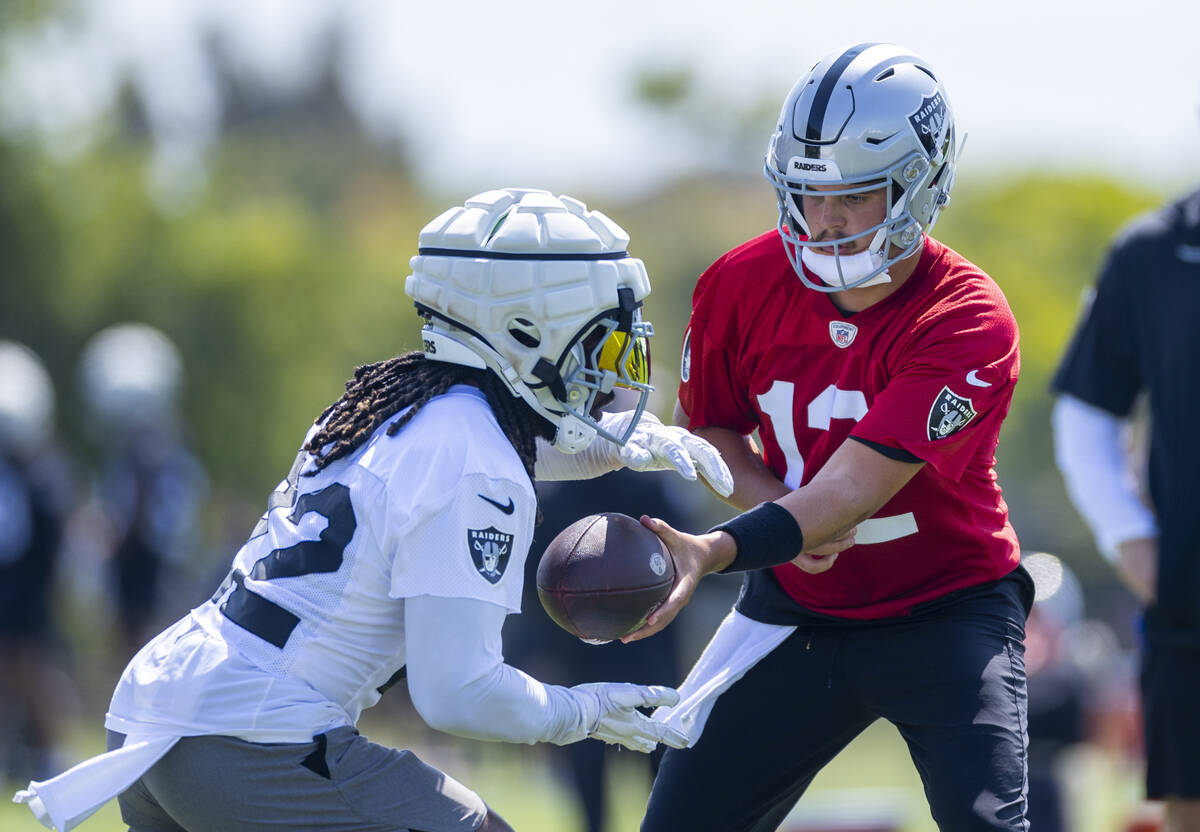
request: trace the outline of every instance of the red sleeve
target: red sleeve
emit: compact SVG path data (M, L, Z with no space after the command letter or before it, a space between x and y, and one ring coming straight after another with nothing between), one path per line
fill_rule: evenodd
M943 476L957 481L976 453L994 454L1000 427L1009 407L1019 371L1018 334L1016 324L1005 302L988 292L976 292L973 296L948 302L914 329L914 337L899 356L897 368L886 387L875 396L866 415L854 428L851 435L888 446L901 448L932 465Z
M739 370L736 358L740 353L736 341L738 311L733 276L723 274L723 258L712 265L700 278L694 291L692 312L682 346L681 381L678 392L679 401L689 416L688 429L693 430L699 427L724 427L748 435L759 425L750 397L747 382Z

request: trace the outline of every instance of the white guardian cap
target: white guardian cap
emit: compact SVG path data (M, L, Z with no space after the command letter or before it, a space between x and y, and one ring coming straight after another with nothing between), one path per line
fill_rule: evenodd
M427 359L490 369L517 395L557 428L555 446L571 454L587 446L598 435L622 445L636 426L651 390L648 339L654 331L641 317L641 306L651 289L643 262L627 254L629 235L605 215L568 196L555 196L548 191L510 188L481 193L434 219L419 234L419 253L411 259L405 289L426 321L422 334ZM592 413L612 393L615 385L637 392L636 415L621 437L603 430Z
M766 155L764 173L777 192L779 204L779 232L794 268L806 285L818 291L831 292L888 282L887 268L916 252L948 200L959 150L954 119L946 89L927 62L902 47L888 44L865 43L825 56L790 90ZM888 213L880 224L848 237L811 241L802 206L803 195L846 195L875 190L886 186ZM868 236L868 249L857 254L841 254L838 248ZM804 264L823 280L819 284L805 273ZM816 252L817 247L833 247L833 255Z

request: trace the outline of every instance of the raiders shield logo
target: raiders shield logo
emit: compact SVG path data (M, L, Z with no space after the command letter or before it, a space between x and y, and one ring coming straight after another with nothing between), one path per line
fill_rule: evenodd
M501 579L508 563L512 547L513 535L502 532L492 527L483 530L467 529L467 537L469 551L476 570L493 585Z
M971 399L962 397L952 392L949 388L944 386L931 407L928 418L927 430L929 441L946 438L966 426L977 414Z
M690 341L691 333L689 327L686 331L682 349L680 376L682 382L687 383L690 379L690 366L691 362L690 347Z
M941 93L937 92L932 96L923 98L920 107L908 116L909 122L925 150L928 157L932 159L939 155L939 149L942 148L947 136L947 106Z
M839 348L847 348L854 340L858 330L857 326L843 321L833 321L829 323L829 333L834 344Z

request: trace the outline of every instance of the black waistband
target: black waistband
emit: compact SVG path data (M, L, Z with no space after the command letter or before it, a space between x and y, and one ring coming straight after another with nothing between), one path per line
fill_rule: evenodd
M853 619L827 615L802 607L782 589L771 570L747 571L735 608L750 619L771 624L812 627L854 627L875 626L912 621L954 611L961 604L974 601L998 604L996 613L1006 615L1022 626L1033 604L1034 590L1032 578L1021 565L1000 579L952 591L945 595L914 606L907 615L874 619Z

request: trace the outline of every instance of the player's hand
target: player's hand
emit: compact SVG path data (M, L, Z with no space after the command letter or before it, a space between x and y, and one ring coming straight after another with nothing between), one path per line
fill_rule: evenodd
M1149 605L1155 601L1158 560L1158 538L1139 538L1121 542L1117 547L1118 554L1117 569L1124 583L1143 604Z
M684 748L688 738L680 731L639 712L636 708L653 708L661 706L672 706L678 703L679 695L673 688L662 686L645 686L626 683L590 683L573 686L570 691L579 695L589 727L587 736L612 744L618 744L635 751L650 753L660 742L675 748Z
M674 470L686 479L695 480L699 474L720 496L729 496L733 490L733 477L717 449L707 441L678 426L667 426L651 413L643 412L635 430L627 442L618 449L617 456L622 465L636 471ZM618 435L625 430L636 411L626 411L605 417L605 428Z
M648 617L645 625L621 639L623 643L639 640L655 634L666 627L689 601L700 579L705 575L722 568L732 557L727 558L725 563L716 562L713 544L721 537L731 538L719 532L698 536L679 532L662 520L643 516L639 521L661 539L672 555L675 567L675 582L669 595Z
M854 544L857 527L850 530L834 541L806 550L791 561L794 565L811 574L819 574L826 571L832 567L836 561L838 554Z

